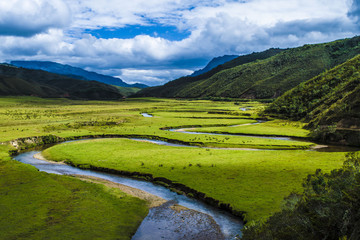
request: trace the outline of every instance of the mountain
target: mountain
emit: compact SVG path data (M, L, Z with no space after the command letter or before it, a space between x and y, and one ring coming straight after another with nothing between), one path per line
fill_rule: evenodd
M220 65L230 61L240 56L237 55L223 55L225 56L213 58L205 67L205 68L195 71L194 73L190 75L192 77L200 75L207 72Z
M184 77L170 82L162 86L148 88L141 91L134 95L135 96L171 97L188 98L220 97L262 99L276 98L301 83L315 76L344 62L360 53L360 37L340 40L328 43L308 45L300 47L282 50L278 49L270 49L264 52L241 56L231 61L217 67L204 74L194 77Z
M127 97L136 93L141 90L140 88L130 87L124 87L114 86L118 89L119 93L126 97Z
M290 118L296 120L302 120L308 123L308 127L314 130L315 137L326 142L341 142L358 146L360 145L360 54L342 64L311 79L294 88L275 100L266 110L267 113L274 114L280 117Z
M191 83L199 82L199 83L227 69L229 69L248 63L258 60L265 59L280 53L284 49L272 48L265 51L246 55L240 56L232 60L218 66L214 68L209 71L197 76L192 77L190 76L182 77L173 81L169 82L162 86L151 87L143 90L133 95L135 97L151 97L155 96L160 97L183 97L187 98L202 97L208 97L206 96L193 96L190 90L189 94L178 94L178 91L182 90L187 91L188 87Z
M123 97L115 87L96 81L81 80L40 70L36 70L21 68L4 64L0 64L0 96L32 96L47 97L51 98L56 97L65 97L75 99L106 100L119 99Z
M124 82L119 78L117 78L110 76L99 74L95 72L86 71L86 70L68 65L65 65L54 62L46 61L11 61L11 65L24 68L42 70L58 74L63 75L82 80L92 80L105 83L111 85L119 86L124 87L128 87L145 88L149 86L137 83L135 84L128 84Z

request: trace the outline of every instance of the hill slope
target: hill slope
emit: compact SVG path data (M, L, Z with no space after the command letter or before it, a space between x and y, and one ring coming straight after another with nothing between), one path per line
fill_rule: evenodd
M321 44L307 45L301 47L283 50L275 49L256 54L263 55L263 58L256 58L255 56L247 55L239 57L204 74L194 77L187 77L178 79L159 87L145 89L139 92L137 96L179 97L189 98L212 97L253 98L262 99L275 98L281 95L288 90L328 69L336 66L355 56L360 53L360 37L353 37L355 38L340 40L333 42ZM247 59L248 61L239 61L241 59ZM239 64L235 65L236 60Z
M34 70L19 68L12 66L0 64L0 96L26 96L30 95L42 97L66 97L76 99L99 99L106 100L123 98L122 96L115 87L102 83L94 81L79 80L64 76L39 70Z
M220 65L230 61L240 56L237 55L223 55L225 56L213 58L204 68L196 71L192 74L189 76L192 77L197 76L205 73L211 70Z
M188 76L177 79L169 82L162 86L152 87L143 90L132 96L135 97L196 97L203 97L209 95L197 95L191 94L190 84L198 82L200 83L208 79L224 70L229 69L248 63L261 59L265 59L275 55L284 50L281 49L275 49L273 48L262 52L256 53L240 56L230 61L223 64L219 65L211 70L200 75L194 77ZM186 91L189 90L189 94L178 94L182 90Z
M288 117L297 120L303 120L309 123L308 127L314 129L320 139L327 141L337 141L341 140L345 143L349 143L352 145L360 145L360 55L359 55L334 68L319 75L287 92L272 103L265 112L275 114L281 117Z
M11 61L11 64L15 66L24 68L42 70L62 75L68 76L72 78L83 80L92 80L105 83L111 85L119 86L124 87L129 87L144 88L149 87L145 85L137 83L135 84L128 84L124 82L119 78L117 78L110 76L99 74L95 72L86 71L86 70L68 65L65 65L53 62L47 61Z

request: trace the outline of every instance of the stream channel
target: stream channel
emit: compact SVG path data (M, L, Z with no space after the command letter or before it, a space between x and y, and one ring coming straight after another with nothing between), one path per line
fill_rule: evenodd
M241 235L241 230L243 226L243 222L238 218L222 210L212 207L194 199L175 193L164 187L149 182L123 177L117 175L90 170L84 170L74 167L68 165L40 160L34 157L35 154L40 153L40 151L32 151L22 153L14 157L15 160L34 166L41 171L55 174L66 175L82 175L100 178L113 182L139 189L167 200L167 202L159 207L151 208L148 215L143 221L132 240L177 239L239 239ZM188 208L185 210L177 210L172 207L176 204Z
M205 204L197 200L173 192L162 186L156 185L150 182L128 178L117 175L90 170L84 170L67 165L40 160L34 157L35 154L40 153L40 151L31 151L18 154L14 159L24 163L32 165L41 171L55 174L66 175L82 175L100 178L141 190L165 199L167 202L158 207L151 208L147 217L145 218L132 239L134 240L173 239L202 239L206 240L217 239L239 239L242 235L241 230L243 227L243 222L238 218L228 213ZM157 140L138 138L132 138L132 140L141 141L148 141L157 144L178 147L199 147L179 144L175 144ZM170 129L170 131L179 131L183 133L194 134L210 134L208 133L187 132L186 129ZM291 140L293 139L284 137L267 137L272 139ZM149 114L143 113L143 117L153 117ZM245 150L256 150L254 149L242 149ZM225 134L214 134L217 135L227 135ZM344 148L340 150L347 151Z

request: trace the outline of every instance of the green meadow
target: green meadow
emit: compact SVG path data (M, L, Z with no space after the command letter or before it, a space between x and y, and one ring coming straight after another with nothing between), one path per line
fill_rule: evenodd
M259 124L253 125L249 124L237 125L233 127L207 127L196 129L188 130L191 131L203 132L214 133L220 133L237 134L260 135L279 136L304 138L308 137L310 132L304 128L305 124L298 122L289 121L283 120L274 120L272 121L266 122Z
M92 183L83 182L75 178L38 172L35 168L13 161L8 152L14 148L8 142L19 138L53 135L70 139L80 137L105 137L109 135L123 138L114 138L87 140L57 145L46 150L43 154L49 159L70 162L74 165L104 167L123 171L147 173L183 184L231 206L237 210L246 212L246 221L265 219L275 212L280 210L283 198L291 192L301 191L302 179L319 168L326 172L341 166L344 159L344 153L328 153L309 150L317 144L304 141L293 141L259 138L253 136L219 135L210 135L205 132L221 132L235 134L264 135L305 137L310 133L302 128L303 123L274 120L254 125L259 118L267 118L260 115L266 104L257 102L223 102L219 101L162 99L150 98L128 99L121 101L79 101L64 99L44 99L33 97L0 98L0 203L0 231L8 239L24 239L63 238L75 239L79 232L89 231L88 235L97 236L97 231L110 240L116 233L128 240L148 211L146 203L116 190ZM157 139L207 148L173 147L126 139L133 137ZM204 131L204 134L190 134L167 130L173 128L193 128L197 131ZM143 117L140 113L150 113L153 117ZM241 111L246 107L249 111Z
M250 221L265 218L280 209L282 199L291 192L297 192L301 190L301 184L304 177L320 168L327 172L342 165L344 158L344 153L324 153L300 150L268 151L264 150L256 151L208 149L162 146L150 143L126 139L98 139L67 143L55 146L44 151L44 156L49 159L57 161L65 161L74 165L87 168L91 166L114 169L124 171L146 173L151 174L155 177L163 177L173 181L184 184L224 203L229 203L235 210L247 212L246 219Z
M147 203L142 200L128 195L116 189L109 188L102 185L84 182L72 177L62 176L40 172L34 167L20 163L7 157L3 146L1 146L0 165L0 239L125 239L130 239L148 212Z

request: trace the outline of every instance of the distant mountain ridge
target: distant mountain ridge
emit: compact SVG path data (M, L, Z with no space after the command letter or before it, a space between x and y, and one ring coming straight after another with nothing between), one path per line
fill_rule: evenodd
M38 70L22 68L17 67L6 64L0 64L0 96L34 96L52 98L59 98L61 97L74 99L97 100L113 100L120 99L124 96L114 87L97 81L82 80L71 78L66 76L48 72L42 70Z
M230 61L240 56L238 55L225 55L223 56L214 58L202 69L196 71L192 74L190 76L192 77L197 76L210 71L211 70L220 65Z
M360 53L360 37L357 36L352 38L339 40L327 43L307 45L300 47L288 49L270 49L263 52L240 56L205 73L194 77L183 77L170 82L162 86L153 87L142 90L133 96L184 98L209 98L213 97L234 98L263 99L276 98L299 84L312 78L323 72L336 66L355 56Z
M63 75L82 80L93 80L111 85L119 86L124 87L128 87L145 88L149 86L137 83L135 84L128 84L124 82L119 78L114 77L100 74L99 73L87 71L81 68L71 66L49 61L10 61L11 65L24 68L42 70L54 73Z

